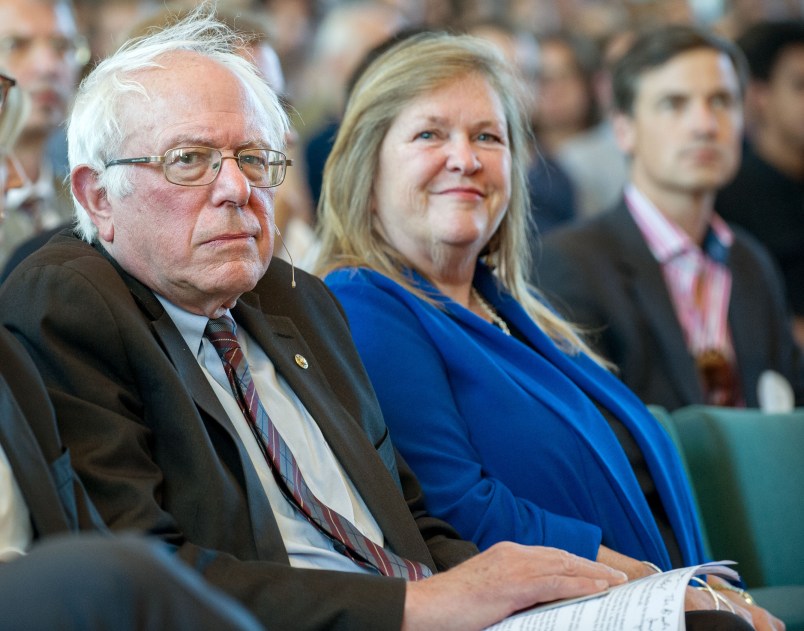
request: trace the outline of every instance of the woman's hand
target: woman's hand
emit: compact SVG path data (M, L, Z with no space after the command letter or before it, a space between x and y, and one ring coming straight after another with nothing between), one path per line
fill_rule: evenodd
M655 573L657 571L649 565L643 562L627 556L601 545L599 548L596 560L598 562L625 573L629 581L638 579Z
M778 619L765 609L755 604L750 604L737 592L725 587L729 585L725 580L717 576L711 575L708 578L708 583L716 590L719 595L725 597L734 607L736 611L739 608L749 616L747 620L751 622L754 627L757 631L783 631L785 627L784 623Z

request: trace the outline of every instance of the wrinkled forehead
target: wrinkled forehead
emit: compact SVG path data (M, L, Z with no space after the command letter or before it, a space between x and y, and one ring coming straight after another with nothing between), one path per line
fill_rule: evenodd
M197 125L200 136L217 134L243 137L238 142L257 142L261 140L277 147L282 140L281 122L272 118L266 102L272 96L269 87L248 82L224 63L190 51L179 51L164 54L156 60L157 67L135 71L127 78L140 86L142 90L128 91L121 96L118 109L119 121L123 128L125 146L140 136L157 138L166 134L173 128L187 128L188 132ZM231 121L240 121L236 126ZM223 127L218 129L218 121Z

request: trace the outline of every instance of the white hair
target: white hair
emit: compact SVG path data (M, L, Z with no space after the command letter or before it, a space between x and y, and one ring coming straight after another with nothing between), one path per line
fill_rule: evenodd
M111 197L122 197L132 192L128 169L106 169L104 164L117 157L127 133L126 121L120 121L121 103L127 95L136 94L148 98L148 93L141 83L134 80L133 75L144 70L162 68L161 60L172 53L189 51L216 61L231 71L258 105L257 113L263 112L267 139L271 147L283 149L285 135L289 128L289 120L277 96L251 63L238 54L243 45L243 39L215 17L215 3L205 2L185 18L164 28L127 42L115 53L101 62L80 84L68 125L68 157L71 170L84 163L98 174L100 184ZM94 241L98 232L86 210L73 195L76 230L88 243Z

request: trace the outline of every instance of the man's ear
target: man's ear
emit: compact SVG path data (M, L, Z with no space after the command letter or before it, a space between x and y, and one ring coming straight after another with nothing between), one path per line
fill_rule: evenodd
M636 140L635 135L635 125L632 117L626 114L619 112L612 114L612 125L615 139L618 146L623 153L628 157L632 156Z
M71 188L75 197L88 214L93 224L97 227L99 238L108 243L113 242L114 232L114 226L112 209L105 190L99 183L98 174L85 163L74 168L71 174Z

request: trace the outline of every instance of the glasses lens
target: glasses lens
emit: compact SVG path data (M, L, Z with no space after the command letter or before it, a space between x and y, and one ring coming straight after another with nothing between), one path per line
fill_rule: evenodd
M170 182L181 185L203 185L211 183L215 178L221 162L221 151L204 147L186 147L172 149L166 153L164 165L165 176Z
M238 155L240 168L252 184L257 187L273 187L281 184L285 176L286 164L285 156L281 152L263 149L242 150Z

